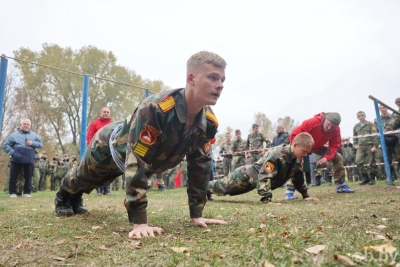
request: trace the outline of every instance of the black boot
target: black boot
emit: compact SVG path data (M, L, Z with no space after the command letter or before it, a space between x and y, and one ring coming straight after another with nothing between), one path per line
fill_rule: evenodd
M109 188L105 188L104 191L104 195L111 195L110 189Z
M58 216L67 216L67 217L75 215L70 205L70 202L71 194L65 190L60 187L59 191L56 193L55 202L55 210Z
M375 174L371 173L370 176L370 181L367 183L370 185L374 185L375 183Z
M367 174L362 174L362 179L359 183L359 185L364 185L369 183L370 181L370 180Z
M74 213L77 214L84 214L88 213L88 209L83 206L83 198L82 196L83 192L78 192L80 193L72 194L71 193L70 203L71 201L72 208Z
M327 181L329 186L332 186L332 176L327 176Z
M207 193L207 199L210 201L214 201L214 198L213 198L211 193Z
M316 181L315 186L320 186L321 184L321 176L316 176L315 179L316 177Z
M164 192L165 191L165 187L160 185L158 185L158 191Z

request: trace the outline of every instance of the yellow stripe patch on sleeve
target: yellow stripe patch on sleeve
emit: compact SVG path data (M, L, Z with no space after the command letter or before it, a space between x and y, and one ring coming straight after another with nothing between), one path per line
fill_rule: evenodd
M157 103L158 107L159 106L163 113L165 113L170 110L175 106L175 102L173 97L171 95L163 100Z
M136 154L141 157L143 157L147 154L148 150L148 147L147 147L142 144L138 142L135 147L133 151Z
M208 110L206 112L206 118L213 122L214 123L217 128L218 126L218 121L214 114L212 113Z

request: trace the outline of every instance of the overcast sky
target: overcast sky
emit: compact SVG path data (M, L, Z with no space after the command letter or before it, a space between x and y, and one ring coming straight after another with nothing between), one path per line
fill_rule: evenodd
M186 60L193 54L202 50L212 51L225 58L228 64L226 71L226 81L222 96L213 108L220 123L220 130L224 131L227 126L240 129L247 134L256 112L264 112L271 121L276 122L278 118L288 115L300 122L322 111L336 111L342 115L342 137L351 137L357 111L364 110L371 121L376 117L373 102L367 96L372 95L393 107L395 98L400 97L400 1L339 0L293 1L240 0L232 1L204 0L200 1L181 0L111 1L95 1L13 0L2 3L2 13L0 54L12 56L14 51L23 46L38 51L45 42L75 49L90 45L112 52L116 55L119 64L135 70L137 74L149 79L160 79L172 88L185 87Z

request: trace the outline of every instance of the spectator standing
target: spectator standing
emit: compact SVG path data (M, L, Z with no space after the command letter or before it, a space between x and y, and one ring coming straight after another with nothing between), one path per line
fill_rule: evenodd
M11 156L10 163L10 173L9 192L11 198L17 197L16 185L18 176L22 168L24 172L25 183L24 184L24 197L31 197L32 185L32 176L33 166L35 163L35 148L41 148L43 145L42 141L38 135L34 132L30 130L31 126L31 121L28 119L23 119L20 124L20 128L15 132L8 137L4 144L3 148L6 153Z

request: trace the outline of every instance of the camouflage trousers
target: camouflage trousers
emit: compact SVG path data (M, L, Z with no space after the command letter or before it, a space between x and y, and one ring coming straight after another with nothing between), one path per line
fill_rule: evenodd
M377 164L378 162L377 169L377 174L378 172L377 178L381 180L383 180L387 178L385 167L386 166L382 164L382 165L378 163L384 163L384 159L383 155L382 148L378 148L375 153L375 159ZM393 158L395 150L394 151L394 147L388 147L387 145L387 155L391 171L394 171L394 167L392 163Z
M118 177L113 181L112 186L112 190L114 191L118 191L120 183L120 177Z
M372 145L365 145L357 149L355 161L358 170L361 175L366 174L377 174L377 167L375 159L375 153L371 152ZM363 165L368 164L367 167Z
M228 157L223 157L223 161L222 162L224 175L226 176L231 172L232 168L232 158Z
M336 152L335 156L331 162L332 169L330 170L329 171L329 167L330 162L326 167L327 168L326 172L325 172L327 176L333 176L335 184L338 184L340 180L345 180L345 170L343 162L343 158L341 154L337 153ZM327 149L326 147L322 147L314 153L322 157L325 155ZM325 167L317 164L316 176L320 176L323 174L319 171L321 171L321 167ZM290 179L287 183L288 188L289 187L295 187Z
M355 167L348 167L349 166L354 166L355 164L355 162L353 161L344 161L344 166L345 166L349 168L346 168L348 180L351 181L357 181L359 180L357 168Z
M39 179L40 177L39 169L35 167L33 171L32 182L32 192L37 192L38 190Z
M124 173L118 168L111 155L109 144L109 139L114 129L120 125L120 122L114 122L105 126L95 134L89 146L86 150L82 159L77 167L74 166L66 176L62 179L60 187L72 194L80 192L90 193L94 189L98 188L104 185L109 185L118 177ZM119 142L114 147L120 154L125 153L127 142ZM124 162L124 158L120 160Z
M46 172L45 170L43 171L39 171L40 175L38 187L38 191L45 191L46 189Z
M246 160L246 165L251 165L259 160L262 156L260 156L257 154L251 154L251 156L249 156Z
M257 189L257 193L262 197L272 198L272 193L271 191L283 185L287 182L287 179L282 179L277 176L273 178L258 180L258 171L251 165L246 165L236 169L227 176L221 179L215 180L209 182L208 191L213 194L220 196L230 195L232 196L246 193L255 189ZM291 180L294 180L290 183L295 184L303 185L306 190L308 188L304 184L303 171L297 171L294 176Z
M245 165L246 164L245 161L245 156L243 155L235 155L237 156L233 156L232 163L232 170L236 170L237 168Z
M156 173L152 175L150 179L148 179L148 186L149 188L154 186L154 180L156 180L158 185L164 187L165 187L165 185L163 177L163 173Z

